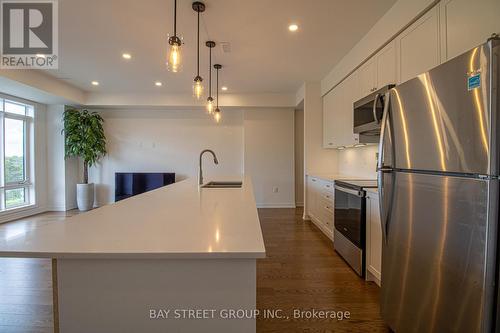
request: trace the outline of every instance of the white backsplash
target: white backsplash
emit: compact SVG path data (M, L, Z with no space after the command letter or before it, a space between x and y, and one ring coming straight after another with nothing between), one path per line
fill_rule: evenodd
M376 158L378 150L378 145L371 145L367 146L354 148L347 148L338 152L338 172L343 175L360 177L372 179L377 179L376 165L377 163Z

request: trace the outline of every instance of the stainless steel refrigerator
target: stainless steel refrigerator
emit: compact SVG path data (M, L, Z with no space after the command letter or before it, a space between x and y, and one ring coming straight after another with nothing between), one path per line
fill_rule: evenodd
M378 174L383 240L381 309L383 317L394 332L490 332L495 330L498 269L497 248L500 158L498 133L500 128L499 103L499 65L500 41L491 38L488 42L423 74L392 89L387 93L379 149Z

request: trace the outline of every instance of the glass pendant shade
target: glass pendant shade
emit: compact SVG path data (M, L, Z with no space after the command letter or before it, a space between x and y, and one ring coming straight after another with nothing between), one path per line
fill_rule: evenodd
M181 71L182 69L182 58L181 45L181 41L178 37L174 36L169 38L169 43L167 61L167 69L172 72L176 73Z
M214 110L214 101L212 97L208 97L207 102L207 112L209 115L213 114Z
M193 84L193 96L198 100L199 100L203 97L204 89L202 79L201 77L196 77Z
M217 123L219 123L221 119L221 113L219 108L216 108L214 112L214 118Z

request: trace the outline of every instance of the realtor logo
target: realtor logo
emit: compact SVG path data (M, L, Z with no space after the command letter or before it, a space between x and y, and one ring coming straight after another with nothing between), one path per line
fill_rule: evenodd
M1 15L2 20L1 27L1 63L0 68L5 69L27 69L34 68L57 69L58 65L57 50L58 52L57 0L33 0L29 1L19 0L0 0Z

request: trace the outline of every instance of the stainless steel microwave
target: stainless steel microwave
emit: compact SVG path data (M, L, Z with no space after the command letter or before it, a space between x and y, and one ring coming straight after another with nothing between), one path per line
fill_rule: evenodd
M374 143L378 142L380 134L381 122L383 114L385 98L385 93L395 86L393 85L387 85L382 88L359 100L354 103L354 113L353 117L354 123L354 133L359 134L359 143Z

